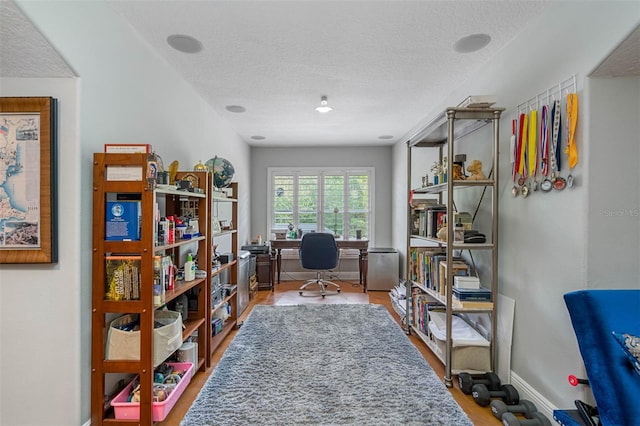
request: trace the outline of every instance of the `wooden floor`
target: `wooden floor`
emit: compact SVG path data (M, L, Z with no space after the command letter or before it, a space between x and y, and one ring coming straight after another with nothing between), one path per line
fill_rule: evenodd
M342 286L341 294L328 296L324 299L317 297L299 296L297 289L301 284L297 281L286 281L277 285L274 292L263 290L259 291L256 298L250 302L248 307L238 320L243 321L255 304L272 305L285 305L309 303L369 303L385 305L395 319L400 323L398 316L392 310L388 293L383 291L373 291L363 294L361 286L348 282L336 282ZM199 372L193 377L191 382L164 422L158 423L160 425L178 425L216 365L237 331L233 331L214 355L211 368L204 372ZM471 396L463 394L459 389L456 385L450 389L452 395L467 414L475 425L498 425L503 423L491 415L490 407L482 407L476 404ZM435 371L438 376L444 377L444 366L419 339L412 335L410 339Z

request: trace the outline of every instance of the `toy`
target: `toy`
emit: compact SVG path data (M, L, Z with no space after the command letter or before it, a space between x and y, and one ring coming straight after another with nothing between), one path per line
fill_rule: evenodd
M457 163L454 163L452 172L453 180L462 180L466 179L466 177L463 171L462 165Z
M443 241L447 241L447 231L446 222L437 232L437 237L438 239Z
M482 162L478 160L473 160L466 169L471 173L471 176L470 176L465 179L470 180L485 180L487 179L485 175L483 174L482 169Z

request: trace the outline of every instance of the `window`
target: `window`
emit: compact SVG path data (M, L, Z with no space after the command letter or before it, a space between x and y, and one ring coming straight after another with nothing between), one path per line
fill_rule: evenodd
M360 230L363 238L372 240L373 220L373 168L344 169L336 168L269 168L269 222L271 229L287 229L290 224L307 232L313 231L334 233L341 236L356 237L356 231Z

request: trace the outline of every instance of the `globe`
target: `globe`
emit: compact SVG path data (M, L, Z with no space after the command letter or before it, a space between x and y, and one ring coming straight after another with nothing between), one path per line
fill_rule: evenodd
M234 175L235 170L232 164L227 160L221 157L216 156L208 160L205 164L210 171L212 171L213 177L213 183L214 187L219 188L224 188L230 185Z

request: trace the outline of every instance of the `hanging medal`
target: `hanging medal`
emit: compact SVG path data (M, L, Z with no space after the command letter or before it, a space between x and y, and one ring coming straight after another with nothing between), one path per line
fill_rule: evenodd
M529 122L528 153L527 157L528 161L528 175L532 181L531 186L534 192L538 190L537 173L538 163L537 140L537 110L533 109L530 113Z
M548 179L549 169L549 154L548 135L549 131L548 122L548 118L549 114L547 105L543 105L541 113L540 131L541 149L541 171L543 178L539 188L546 193L551 190L553 186L552 181Z
M519 193L519 189L516 183L517 169L517 149L516 136L517 120L513 118L512 123L512 134L510 138L510 159L512 167L512 175L514 183L512 190L512 194L515 198Z
M556 100L553 107L552 112L553 119L552 130L551 158L552 174L551 176L553 184L553 188L557 190L563 190L566 186L566 180L559 175L561 168L561 160L560 153L558 149L558 142L561 137L561 127L560 125L561 121L560 102ZM555 174L557 170L558 174Z
M577 93L569 93L567 96L567 141L565 152L568 156L568 160L569 172L567 180L567 184L571 189L574 185L574 181L571 170L578 164L578 153L575 141L575 134L577 126L578 112L578 97Z
M528 132L529 122L528 115L523 114L524 118L524 124L522 130L522 159L522 168L523 172L521 177L522 183L521 193L523 197L527 197L529 195L528 172L528 147L529 143L528 138Z

